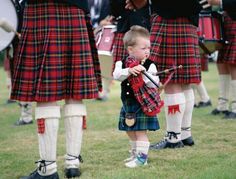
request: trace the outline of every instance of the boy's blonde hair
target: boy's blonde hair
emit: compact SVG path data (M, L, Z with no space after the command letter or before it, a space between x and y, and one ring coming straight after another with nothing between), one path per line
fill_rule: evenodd
M133 25L135 26L132 26L128 32L126 32L123 39L124 47L127 49L128 46L132 46L136 45L137 41L137 38L140 37L150 39L150 35L148 30L145 28L137 25Z

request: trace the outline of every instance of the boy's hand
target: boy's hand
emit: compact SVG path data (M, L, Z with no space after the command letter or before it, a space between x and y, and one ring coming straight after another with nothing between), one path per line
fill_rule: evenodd
M143 71L145 71L145 69L142 65L139 65L135 66L131 68L129 68L128 72L133 75L136 76L142 72Z

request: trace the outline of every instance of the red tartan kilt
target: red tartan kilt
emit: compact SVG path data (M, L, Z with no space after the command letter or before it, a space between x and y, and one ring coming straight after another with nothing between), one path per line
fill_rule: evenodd
M126 57L128 56L128 54L124 46L123 39L123 38L125 34L126 33L115 33L114 43L113 48L113 59L114 63L118 61L120 61Z
M225 12L224 17L224 23L225 41L226 39L229 43L224 45L222 49L219 52L218 63L221 63L234 64L235 66L236 62L236 20L233 21Z
M201 81L201 65L199 49L198 42L197 27L191 24L187 18L165 19L157 15L153 15L151 19L151 25L152 23L151 32L151 53L150 60L154 61L157 67L158 71L160 71L176 66L182 65L183 67L182 69L178 69L170 81L172 83L179 83L183 84L198 83ZM161 82L163 83L168 79L168 74L161 74L160 77Z
M98 97L98 89L101 85L100 67L97 57L97 51L94 44L91 44L94 40L92 29L87 26L85 12L75 6L66 5L61 3L57 3L53 0L47 1L37 1L29 3L26 5L24 13L24 19L22 29L22 38L20 39L14 62L14 71L11 98L16 100L25 101L31 101L44 102L55 101L65 99L73 99L78 100L96 98Z

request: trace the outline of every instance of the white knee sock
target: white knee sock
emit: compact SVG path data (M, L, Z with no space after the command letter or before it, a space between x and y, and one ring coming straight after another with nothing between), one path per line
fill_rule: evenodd
M185 105L185 109L182 121L181 130L181 140L185 139L191 136L191 127L192 115L194 104L194 94L192 89L188 89L190 90L185 90L184 93L186 101Z
M232 112L236 113L236 80L231 80L231 86L232 92L231 97L232 95L232 101L231 108Z
M219 75L219 96L217 109L221 111L228 110L229 91L230 87L230 82L231 78L230 75Z
M200 97L200 101L205 102L209 101L210 99L209 95L208 94L205 86L203 82L201 81L197 86L196 84L196 89Z
M38 129L39 150L41 160L45 160L46 168L38 171L40 175L45 176L50 175L56 172L57 171L56 158L57 137L58 129L59 125L60 111L60 107L58 106L53 106L47 107L49 106L45 107L36 107L35 112L35 117L37 121Z
M82 134L83 130L82 127L83 123L83 119L86 115L86 108L84 104L80 103L76 104L68 104L64 106L64 113L65 117L64 121L65 121L66 141L66 150L67 154L65 158L66 168L78 168L79 166L79 158L78 158L80 154L82 141Z
M184 93L178 93L174 94L166 94L164 99L165 109L165 113L167 125L167 132L175 133L177 135L173 137L173 136L167 138L168 141L172 143L176 143L180 141L181 139L181 127L182 119L184 114L185 108L185 98Z

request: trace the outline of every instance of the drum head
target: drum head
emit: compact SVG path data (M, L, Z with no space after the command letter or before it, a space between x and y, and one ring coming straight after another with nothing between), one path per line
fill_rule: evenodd
M17 15L14 4L13 3L11 0L1 0L0 13L0 21L5 21L14 28L15 31L17 28L18 22ZM0 27L0 51L4 50L10 44L13 39L15 35L15 33L13 32L7 32Z

